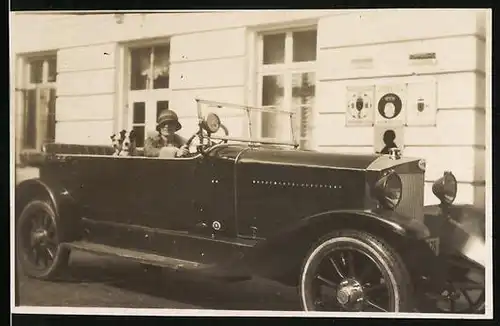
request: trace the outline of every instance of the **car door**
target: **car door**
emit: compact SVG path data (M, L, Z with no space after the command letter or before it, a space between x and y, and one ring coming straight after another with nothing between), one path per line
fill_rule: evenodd
M64 163L67 168L63 171L71 186L69 191L81 209L80 214L85 237L89 241L111 245L119 245L120 241L125 238L126 229L124 226L129 219L130 208L128 207L131 195L129 191L131 180L126 175L128 160L117 157L90 155L88 156L69 156Z
M134 163L130 172L134 174L133 182L130 186L131 201L128 205L129 209L129 224L161 230L168 230L187 231L196 213L195 199L197 195L195 175L200 158L179 158L165 159L140 157L132 159Z
M104 156L68 156L65 161L73 189L72 194L83 210L83 217L96 221L109 221L122 222L122 213L127 210L122 206L122 202L127 200L123 197L126 196L125 185L126 180L120 177L119 168L113 158Z

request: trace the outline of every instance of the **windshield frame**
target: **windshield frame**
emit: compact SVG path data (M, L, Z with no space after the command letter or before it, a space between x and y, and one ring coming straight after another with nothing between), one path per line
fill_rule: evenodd
M279 145L292 146L298 149L299 143L295 137L294 122L294 118L295 112L281 109L275 109L267 108L224 102L195 98L197 106L197 112L199 123L203 123L204 119L202 111L202 105L214 106L220 108L227 108L246 111L248 130L249 137L238 137L224 136L206 135L207 138L217 140L243 142L253 144ZM284 115L287 115L290 123L290 131L291 141L287 141L270 138L261 138L253 137L252 132L252 122L251 113L253 112L267 112Z

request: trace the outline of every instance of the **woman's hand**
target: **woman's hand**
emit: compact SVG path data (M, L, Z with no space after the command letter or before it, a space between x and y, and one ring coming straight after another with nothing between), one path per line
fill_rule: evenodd
M187 156L189 154L189 150L187 146L185 145L181 146L177 151L176 156L179 157Z

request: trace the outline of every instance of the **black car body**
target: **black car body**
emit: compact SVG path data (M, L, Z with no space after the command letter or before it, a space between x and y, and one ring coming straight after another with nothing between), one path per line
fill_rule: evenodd
M424 206L425 160L402 157L396 151L389 155L334 154L300 150L287 144L253 140L249 141L213 136L216 128L206 123L207 117L200 114L200 128L196 135L200 140L196 153L186 158L157 159L139 156L115 157L112 147L56 144L47 144L41 154L26 159L27 164L40 167L40 177L22 182L16 189L16 204L18 261L29 276L49 279L60 272L67 263L70 251L75 249L120 256L147 264L193 272L223 280L244 280L256 275L298 287L304 310L343 310L408 311L423 310L424 303L432 302L440 311L484 313L484 284L485 252L484 213L469 206L452 204L456 191L456 180L448 171L435 183L434 192L443 202L437 206ZM466 297L469 305L458 310L454 303L463 289L480 291L477 298ZM475 282L467 276L474 270L484 278ZM38 216L45 216L31 228L29 221L35 221Z

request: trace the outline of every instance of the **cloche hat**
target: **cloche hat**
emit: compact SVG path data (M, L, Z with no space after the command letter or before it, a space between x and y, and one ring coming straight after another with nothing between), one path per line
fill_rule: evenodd
M182 126L178 120L178 117L176 113L172 110L166 109L168 110L163 110L159 115L157 121L157 126L155 130L160 131L161 127L167 123L172 122L174 122L176 126L176 131L181 130Z

